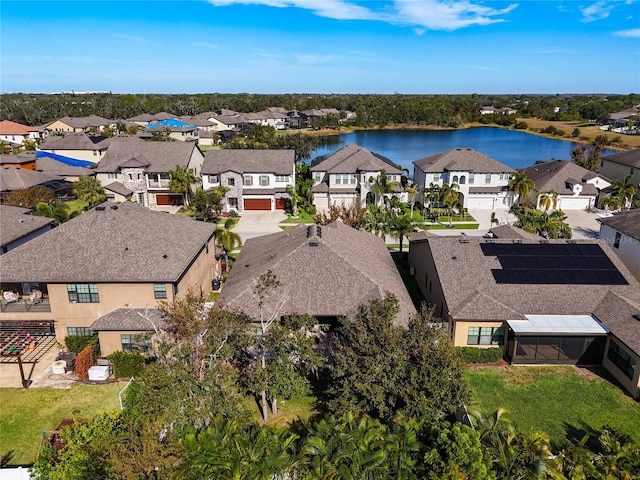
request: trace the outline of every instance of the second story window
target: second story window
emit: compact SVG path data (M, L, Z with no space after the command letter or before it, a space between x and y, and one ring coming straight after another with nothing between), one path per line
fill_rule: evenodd
M321 182L323 176L321 172L314 172L314 181L317 182Z
M154 298L157 299L167 299L166 284L155 284L153 285L154 293Z
M231 177L227 179L227 185L230 186L235 186L235 178Z
M275 180L277 182L289 182L290 180L290 176L288 175L276 175Z
M470 184L474 184L474 174L472 173L469 174L468 183Z
M440 180L440 175L439 173L435 173L433 176L434 183L435 182L441 181Z
M209 183L218 183L218 175L209 175Z
M67 284L68 298L71 303L99 303L98 284Z
M489 173L485 175L485 184L490 184L491 182L491 174Z
M246 186L250 186L253 184L251 175L245 175L243 178L243 184Z
M262 186L268 186L269 184L269 177L266 175L261 175L259 178L259 185Z
M113 172L109 172L107 175L107 178L111 180L113 180L117 179L117 173Z

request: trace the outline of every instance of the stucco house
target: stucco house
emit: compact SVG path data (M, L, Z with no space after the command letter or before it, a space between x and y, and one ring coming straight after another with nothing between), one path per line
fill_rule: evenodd
M149 123L147 127L147 132L152 133L168 133L169 138L179 141L192 141L197 142L199 130L197 126L191 124L179 119L173 118L166 120L161 120Z
M45 152L37 152L36 157L37 170L47 174L59 176L71 182L77 182L81 176L95 176L95 171L91 167L93 162L79 161L70 161L55 154L49 154Z
M295 313L308 314L327 324L334 324L337 317L354 312L358 306L376 298L382 298L388 291L399 299L400 312L394 321L399 324L406 325L415 308L395 265L382 239L372 234L354 229L337 221L325 226L314 225L310 226L300 225L288 230L247 240L240 253L218 298L218 303L230 308L244 311L250 318L259 319L259 304L253 290L260 276L271 270L281 285L265 299L264 308L271 313L276 309L281 316Z
M35 321L51 324L58 341L62 342L66 336L93 334L92 325L96 320L121 308L155 308L160 300L171 301L175 298L182 298L190 291L207 294L210 290L216 266L214 239L215 225L161 212L154 212L134 203L117 205L106 202L4 254L0 263L1 290L14 290L23 300L6 305L0 315L0 323L7 327ZM129 330L109 330L101 333L100 338L103 355L118 350L133 333ZM30 306L26 299L32 291L42 292L41 302Z
M640 370L637 366L640 361L640 323L631 316L621 318L601 314L618 307L611 302L617 298L640 316L640 284L603 240L537 240L522 238L487 239L475 237L450 236L446 237L420 232L410 239L409 262L416 280L428 303L434 306L436 314L448 322L452 340L455 346L502 347L506 359L515 364L564 364L605 365L635 397L639 394ZM614 331L613 324L625 324Z
M133 137L114 137L103 159L96 169L96 175L102 185L108 185L114 182L118 182L132 192L131 200L149 207L184 204L184 196L179 193L171 193L169 187L170 177L169 172L179 166L183 166L192 169L197 179L200 175L204 156L195 142L160 142L146 141Z
M541 198L539 194L552 191L556 194L557 203L556 210L586 210L597 206L600 191L611 185L611 180L603 175L586 169L572 162L563 160L553 160L546 162L540 163L520 169L531 180L535 183L535 187L531 192L530 197L533 203L539 208Z
M616 213L608 217L597 218L601 225L598 237L608 243L631 272L640 280L640 208Z
M0 205L0 255L5 253L50 230L53 219L39 216L34 216L29 214L29 209L4 205Z
M50 132L79 132L102 131L105 126L111 126L115 124L115 121L94 115L90 115L85 117L72 117L66 116L48 124L45 127L45 131Z
M635 149L624 151L601 157L601 162L599 172L612 180L623 180L627 175L632 174L631 182L636 186L640 186L640 147Z
M511 177L515 170L471 148L456 148L414 161L413 183L423 189L427 188L432 184L438 186L445 184L458 184L460 204L471 212L475 209L509 209L513 205L514 197L508 187Z
M111 138L91 133L78 132L76 133L66 133L62 135L49 135L45 141L38 147L38 150L74 159L97 163L103 158L111 142Z
M7 120L2 120L0 123L0 140L16 146L22 146L25 139L28 140L36 141L42 138L42 128L30 126Z
M230 188L225 197L224 213L234 210L239 213L246 210L284 210L289 196L286 192L286 187L295 185L295 150L273 150L224 149L220 150L211 150L206 153L202 169L202 186L205 191L213 187L224 186Z
M20 168L28 170L37 170L37 165L34 151L28 151L17 154L0 154L0 168Z
M371 190L375 181L384 170L390 181L399 185L402 173L390 160L355 144L351 144L324 158L318 158L312 161L310 169L314 183L312 190L314 197L314 204L318 211L327 210L332 206L344 204L347 208L353 205L359 208L363 208L376 201L375 196Z
M51 189L57 195L61 195L70 189L72 183L57 175L53 175L42 172L19 168L7 167L0 168L0 203L2 203L7 196L14 191L20 190L36 186L42 186Z

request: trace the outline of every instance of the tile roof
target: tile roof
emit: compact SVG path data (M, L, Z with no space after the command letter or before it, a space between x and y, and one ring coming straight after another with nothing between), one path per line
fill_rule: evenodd
M119 308L96 319L90 328L95 331L155 331L154 326L159 329L165 329L167 325L164 320L164 315L160 310L153 308Z
M330 174L336 173L347 174L352 174L362 172L378 172L384 170L388 174L400 175L402 172L388 159L355 144L349 144L331 155L323 159L316 159L312 162L311 171L317 171L326 172Z
M629 285L575 285L517 284L497 283L492 273L492 269L501 269L501 264L496 256L485 256L481 248L482 243L513 243L513 240L487 240L476 237L449 237L415 234L410 241L410 252L422 251L416 243L427 242L433 257L450 314L456 320L524 320L526 314L543 315L564 315L591 314L609 292L615 292L640 301L640 284L606 243L601 240L576 240L571 242L577 243L598 244L627 281ZM539 244L542 242L522 239L522 244ZM549 243L567 243L562 240L550 240Z
M2 120L0 123L0 135L28 135L29 133L42 131L41 127L35 127L29 126L8 120Z
M456 148L434 155L413 161L413 163L424 172L434 172L459 171L479 173L503 173L514 172L515 170L471 148Z
M0 205L0 245L4 246L29 234L53 222L53 219L45 217L29 215L29 209L4 205Z
M201 170L201 174L210 175L220 174L231 171L239 174L250 173L271 173L279 175L293 175L295 163L295 150L261 150L239 149L222 149L220 150L210 150L206 153Z
M68 132L63 135L49 135L39 148L41 150L86 150L90 151L97 150L106 150L109 146L111 139L105 136L90 134L83 132Z
M619 164L633 167L640 168L640 148L636 148L630 150L624 151L601 157L601 160L608 161Z
M405 325L415 309L394 263L382 239L372 234L354 229L338 222L321 227L300 225L290 230L247 240L239 255L218 299L219 303L242 310L252 318L259 319L259 311L253 288L259 277L271 269L281 283L277 294L267 300L267 308L271 307L284 293L288 296L281 310L282 314L291 313L307 313L314 316L339 316L352 312L361 304L375 298L381 298L388 290L399 299L401 310L395 322Z
M5 167L0 169L0 192L19 190L39 185L50 186L54 186L64 182L63 178L59 176L41 172L19 168Z
M632 300L616 293L610 292L604 298L593 313L602 324L614 335L638 355L640 355L640 319L633 316L636 315L640 316L640 302Z
M592 172L572 162L561 160L552 160L552 161L540 163L518 170L525 173L529 179L533 180L535 184L535 190L539 192L545 192L553 190L558 194L567 195L573 195L573 191L567 184L577 184L582 185L582 194L587 195L598 195L598 190L594 185L585 183L587 179L595 178ZM608 180L606 177L598 175L603 179Z
M606 225L630 237L640 241L640 209L634 209L617 213L616 213L608 217L601 217L597 219L601 224Z
M7 282L37 281L53 283L94 282L98 283L157 282L176 282L214 234L215 225L148 209L135 203L126 202L119 205L104 203L102 211L97 207L22 245L4 255L0 264L0 278Z
M147 141L132 137L114 137L106 153L96 169L98 173L111 172L118 172L121 165L135 157L142 156L151 162L146 171L157 173L166 173L178 166L187 166L194 151L197 147L194 142L159 142Z

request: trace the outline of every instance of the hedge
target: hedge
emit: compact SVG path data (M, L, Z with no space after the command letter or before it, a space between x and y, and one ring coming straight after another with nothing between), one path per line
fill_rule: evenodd
M465 363L495 363L502 359L503 355L503 352L501 348L492 348L462 347L455 347L455 349Z
M133 377L139 375L145 363L144 357L138 352L130 352L117 351L107 356L112 363L115 378L128 377Z
M88 379L88 372L89 368L93 365L93 357L94 353L93 351L93 347L89 344L78 353L76 357L75 368L76 373L80 380L84 380Z
M68 351L78 354L87 346L91 345L93 349L93 361L95 362L100 355L100 350L99 339L97 335L86 336L80 335L65 336L64 343Z

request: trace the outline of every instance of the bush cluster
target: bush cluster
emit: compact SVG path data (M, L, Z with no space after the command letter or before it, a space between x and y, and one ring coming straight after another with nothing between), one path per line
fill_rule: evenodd
M88 379L88 372L89 368L93 365L94 359L94 353L92 345L88 345L84 348L77 354L76 359L76 374L80 380L84 380Z
M108 358L112 363L115 378L128 377L132 377L139 376L145 363L144 357L138 352L130 352L116 351L109 355Z
M503 355L503 352L501 348L490 348L486 349L474 347L455 347L456 352L457 351L464 363L495 363L502 359Z
M88 345L92 346L94 356L92 361L95 361L100 354L99 336L95 335L74 335L65 337L64 343L68 351L78 354Z

